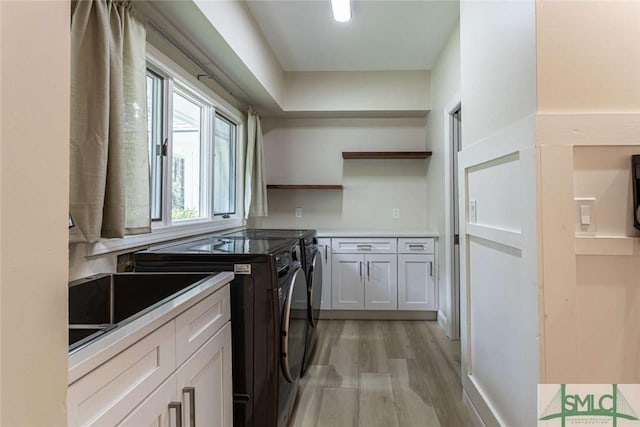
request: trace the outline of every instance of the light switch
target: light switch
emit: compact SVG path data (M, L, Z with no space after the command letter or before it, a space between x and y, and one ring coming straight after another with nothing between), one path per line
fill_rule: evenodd
M471 200L469 206L469 222L474 224L477 223L477 201L475 200Z
M295 217L298 218L302 218L302 207L296 207L295 210Z
M580 221L581 225L586 226L590 225L591 223L591 207L587 205L580 205L579 209L580 211Z
M596 218L597 213L596 208L596 198L574 198L575 208L575 228L576 234L581 235L596 235L596 228L597 223Z

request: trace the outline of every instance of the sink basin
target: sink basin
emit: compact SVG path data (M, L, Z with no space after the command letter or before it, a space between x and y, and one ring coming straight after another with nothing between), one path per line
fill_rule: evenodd
M174 273L116 273L114 274L101 274L74 281L69 283L69 352L75 350L105 334L121 325L134 319L193 287L209 276L208 274Z

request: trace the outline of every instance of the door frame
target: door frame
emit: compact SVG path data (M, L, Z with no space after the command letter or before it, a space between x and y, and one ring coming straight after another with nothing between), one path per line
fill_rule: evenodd
M458 174L458 170L454 170L453 163L453 143L452 114L460 108L462 103L460 93L456 93L443 109L444 147L444 189L445 201L444 206L445 210L444 215L445 225L442 242L444 256L442 257L444 262L444 294L449 296L449 311L448 316L439 309L438 314L438 322L449 338L456 340L460 339L460 291L459 286L454 286L454 267L455 251L453 230L454 226L454 208L453 173Z

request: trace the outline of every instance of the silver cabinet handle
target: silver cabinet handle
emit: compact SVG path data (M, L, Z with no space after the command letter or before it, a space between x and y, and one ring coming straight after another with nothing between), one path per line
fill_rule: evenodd
M429 268L430 274L429 272L430 277L433 277L433 262L431 261L429 261Z
M175 410L176 414L176 421L175 426L178 427L182 427L182 403L180 402L170 402L168 406L169 410L170 413L173 408Z
M325 264L329 263L328 262L328 245L325 245Z
M188 393L189 397L189 411L190 427L196 427L195 402L195 387L184 387L182 390L183 396Z
M359 264L359 270L360 278L362 281L362 261L360 261Z
M368 244L358 244L357 247L358 250L372 250L372 245Z
M370 263L371 262L367 261L367 275L369 281L370 279Z
M425 248L426 247L422 244L409 244L408 246L410 250L424 250Z

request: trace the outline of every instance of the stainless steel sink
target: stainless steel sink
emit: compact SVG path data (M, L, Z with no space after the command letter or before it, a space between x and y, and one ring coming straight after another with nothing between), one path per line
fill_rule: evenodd
M101 274L74 281L69 283L69 352L77 349L94 340L123 324L127 323L193 287L210 275L201 273L118 273L114 274Z

